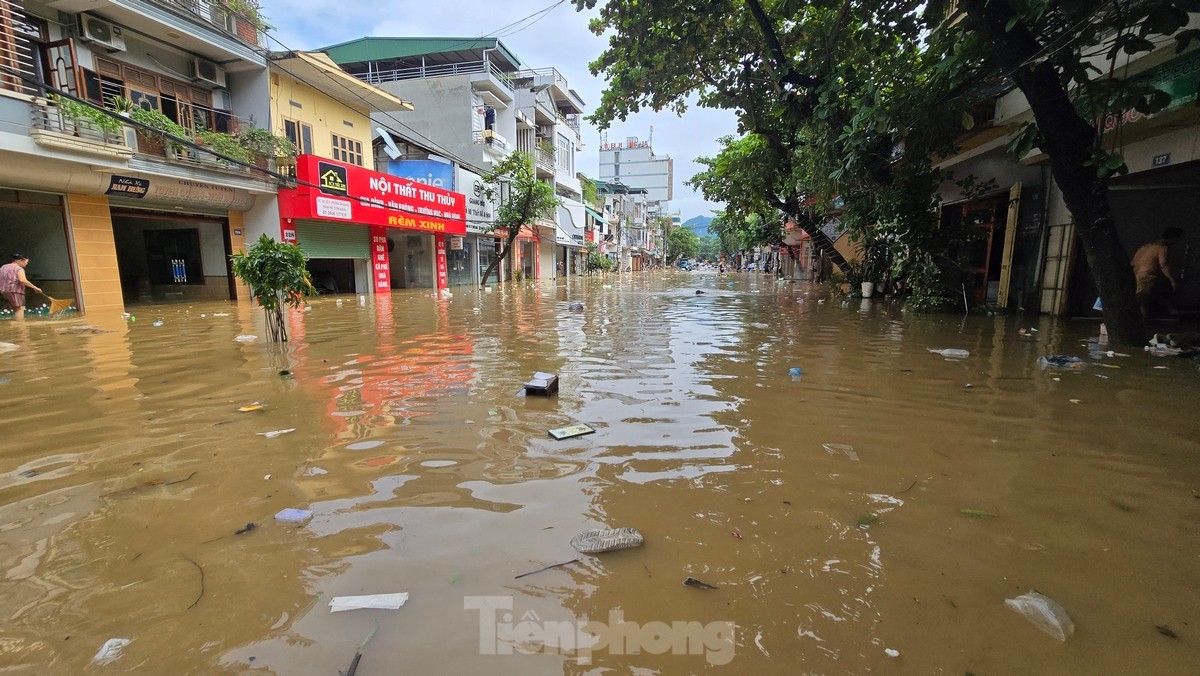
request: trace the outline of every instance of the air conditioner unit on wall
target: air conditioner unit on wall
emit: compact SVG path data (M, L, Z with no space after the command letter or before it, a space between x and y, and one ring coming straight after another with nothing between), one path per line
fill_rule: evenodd
M191 75L194 80L208 84L217 87L226 87L226 74L224 69L220 66L212 62L197 58L191 60Z
M87 14L81 13L78 18L79 22L79 34L82 39L102 46L113 51L122 51L126 49L122 28L100 18Z

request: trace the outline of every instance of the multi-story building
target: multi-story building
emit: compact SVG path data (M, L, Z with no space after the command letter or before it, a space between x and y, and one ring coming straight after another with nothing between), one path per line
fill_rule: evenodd
M443 288L447 286L447 249L438 245L443 237L465 235L465 196L442 187L399 178L376 171L375 134L371 116L374 110L413 111L414 105L344 72L323 53L287 52L270 54L271 130L293 142L299 154L292 172L297 184L280 190L278 218L264 233L299 243L309 257L308 266L318 291L325 293L386 293L395 288Z
M373 123L400 138L414 138L434 151L398 155L387 163L389 173L435 183L472 195L480 177L492 164L516 149L531 155L537 177L553 185L565 204L554 217L524 226L509 260L509 274L543 278L557 274L561 251L583 248L583 213L579 183L575 175L575 156L580 147L579 123L584 104L558 71L551 69L528 70L498 38L409 38L371 37L331 46L322 50L350 74L415 104L416 111L401 118L386 109L373 114ZM449 241L466 264L456 283L474 283L496 257L501 240L492 234L492 223L481 218L469 218L466 239ZM491 214L490 207L479 199L478 214Z
M20 250L31 257L29 275L53 297L73 297L81 311L120 312L126 303L151 300L236 298L244 296L230 272L228 256L243 245L246 222L257 204L276 201L276 181L246 163L225 161L191 140L203 131L234 134L269 118L267 67L259 16L237 16L219 2L150 0L35 1L0 0L0 66L0 233L0 250Z
M640 270L642 264L641 255L642 247L648 243L647 234L651 203L647 200L647 190L640 188L633 188L622 183L599 180L596 183L597 191L604 201L607 218L607 231L604 236L605 248L604 253L617 262L619 271L627 271ZM635 269L635 258L638 264Z
M600 154L599 176L602 181L619 182L629 187L644 189L649 208L657 214L664 215L668 213L669 202L673 197L673 161L671 157L654 154L650 140L641 140L637 137L628 137L624 142L608 142L606 137L601 143Z

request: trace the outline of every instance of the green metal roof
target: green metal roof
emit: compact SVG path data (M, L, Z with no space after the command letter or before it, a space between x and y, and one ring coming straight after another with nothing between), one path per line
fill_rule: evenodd
M604 215L598 211L589 206L585 204L584 206L586 211L598 220L602 222L606 220Z
M319 49L340 65L378 61L391 61L424 56L442 55L447 61L483 60L482 50L494 50L488 57L495 61L498 57L508 61L512 71L520 69L522 64L516 56L497 38L477 37L365 37Z

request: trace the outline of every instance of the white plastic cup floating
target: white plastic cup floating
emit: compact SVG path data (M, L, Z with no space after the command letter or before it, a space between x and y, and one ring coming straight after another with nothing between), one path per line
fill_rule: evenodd
M359 302L360 306L365 306L366 302L366 296L364 295L359 295Z

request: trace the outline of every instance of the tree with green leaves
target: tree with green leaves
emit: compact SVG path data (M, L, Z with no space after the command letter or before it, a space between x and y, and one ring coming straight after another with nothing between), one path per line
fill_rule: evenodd
M253 297L264 310L269 342L288 342L288 337L284 314L284 307L301 307L305 298L316 295L307 266L307 258L299 245L273 240L264 234L245 252L230 256L233 274L249 287Z
M1107 196L1109 178L1127 170L1119 148L1119 134L1102 135L1105 116L1133 108L1144 115L1159 111L1171 101L1167 93L1146 84L1115 77L1123 60L1156 50L1156 43L1173 37L1178 52L1200 35L1200 30L1189 28L1192 12L1200 12L1200 0L1125 0L1121 2L1097 2L1093 0L960 0L961 21L947 22L933 36L932 49L937 50L947 71L961 71L976 79L1010 79L1028 100L1034 118L1016 135L1010 148L1022 156L1037 148L1048 157L1051 171L1070 212L1103 303L1104 318L1113 342L1129 346L1144 343L1147 331L1136 301L1135 286L1128 253L1121 244ZM929 6L930 15L939 19L949 10L948 0L935 0Z
M698 258L709 261L715 261L721 253L720 248L720 243L717 237L710 235L700 236L699 243Z
M691 228L681 227L669 233L666 245L667 263L673 263L681 259L696 257L699 250L700 239Z
M552 218L561 202L555 195L553 186L537 179L534 173L531 155L520 152L513 152L496 164L483 178L488 199L499 199L493 230L505 234L505 240L498 255L489 266L481 278L481 284L487 280L509 254L524 225L532 226L539 218Z

